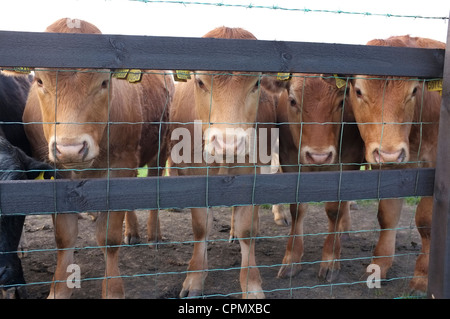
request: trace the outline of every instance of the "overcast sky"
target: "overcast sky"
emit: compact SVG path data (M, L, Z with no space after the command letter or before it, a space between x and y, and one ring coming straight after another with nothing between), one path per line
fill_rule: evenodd
M373 15L373 14L435 17L448 17L450 10L450 0L421 1L379 0L375 1L357 0L316 0L312 1L292 0L197 0L192 2L232 4L272 7L277 6L288 9L337 10L359 13L368 12L372 15L324 13L305 12L292 10L247 8L207 5L162 3L125 0L4 0L0 2L0 30L23 31L42 31L55 20L65 17L83 19L97 25L103 33L164 36L201 37L210 30L219 26L242 27L250 31L259 39L357 44L365 44L368 40L406 34L432 38L445 42L447 37L448 19L399 18Z

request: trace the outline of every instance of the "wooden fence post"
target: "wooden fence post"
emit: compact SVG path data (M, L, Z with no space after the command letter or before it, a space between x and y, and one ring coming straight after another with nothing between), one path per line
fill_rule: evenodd
M450 22L449 20L444 66L442 100L440 115L437 161L435 175L434 200L431 241L429 261L429 269L428 298L450 298Z

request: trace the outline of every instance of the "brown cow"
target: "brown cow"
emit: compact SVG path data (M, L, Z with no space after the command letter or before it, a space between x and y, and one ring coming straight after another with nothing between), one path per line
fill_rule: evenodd
M171 77L159 74L143 74L141 83L129 83L125 80L114 78L110 70L35 70L35 82L31 88L24 115L24 122L43 122L43 124L29 124L25 126L37 158L49 160L66 171L71 178L128 177L136 176L136 168L146 163L150 167L164 166L166 153L164 141L168 130L163 124L159 135L160 125L150 123L167 121L169 107L174 89ZM77 237L77 214L61 214L53 217L54 221L56 242L58 248L56 268L49 298L70 298L73 289L67 287L66 280L68 275L67 266L73 263L73 250ZM99 212L97 220L96 237L99 246L120 245L124 212ZM61 19L49 26L46 32L79 33L101 33L95 26L87 22L78 20L76 24L66 19ZM107 298L124 298L122 278L104 279L102 297ZM119 277L118 256L118 247L110 247L104 249L106 264L105 276ZM136 217L133 212L127 212L126 242L130 242L137 236ZM157 227L157 212L152 212L148 221ZM159 227L156 234L149 228L149 240L159 237ZM148 170L153 174L158 170ZM158 157L159 143L161 152Z
M426 82L415 79L357 75L352 81L349 96L360 132L365 144L365 157L374 169L385 169L415 167L434 167L436 160L440 105L441 98L438 92L427 91ZM396 226L398 222L402 206L403 199L384 199L379 202L378 217L381 229L379 240L375 249L373 263L379 265L382 278L386 278L387 271L392 266L395 250ZM423 197L418 205L416 213L416 224L422 240L422 254L418 257L413 278L410 283L411 290L419 292L427 290L428 257L431 231L431 221L433 201L431 197ZM381 40L368 41L367 45L445 49L445 44L434 40L407 36L399 36Z
M277 110L277 119L280 129L280 162L283 172L306 172L343 169L347 170L359 168L363 158L362 143L357 126L348 122L354 122L351 107L346 96L346 86L338 86L334 78L311 74L294 74L291 80L286 82L279 82L279 86L288 88L280 94ZM326 203L325 209L329 220L329 234L326 238L323 249L322 262L320 267L319 276L331 281L338 277L340 266L339 262L340 250L340 236L335 232L344 232L350 230L350 202L345 202ZM279 271L278 276L282 278L295 275L301 270L300 264L303 253L303 220L308 205L304 203L290 204L290 209L292 217L292 227L282 266ZM343 164L342 167L333 164L337 163ZM350 123L345 125L341 122Z
M260 84L261 73L220 72L197 72L186 82L177 84L170 115L173 148L170 154L175 170L178 166L178 175L245 174L254 174L258 169L255 165L265 164L270 165L270 157L266 163L258 154L257 161L252 161L253 156L247 147L255 131L258 135L257 142L259 147L266 146L270 156L270 145L266 145L260 129L267 128L267 143L272 145L270 128L275 126L270 124L258 124L256 131L254 122L275 123L275 105L272 94L268 94ZM232 236L239 238L242 257L240 280L243 297L264 298L260 276L255 259L255 237L258 231L258 206L233 207L232 226L233 224ZM202 293L204 280L207 274L206 241L212 225L211 211L206 208L191 208L192 220L195 241L193 254L188 267L189 272L184 282L180 296L194 296ZM243 29L221 27L208 32L204 37L244 39L256 39L251 33ZM183 130L188 130L190 136L195 136L195 132L201 132L200 140L193 138L189 142L187 154L183 154L177 146L181 142L176 142ZM187 155L187 162L180 159ZM201 121L194 125L193 121Z

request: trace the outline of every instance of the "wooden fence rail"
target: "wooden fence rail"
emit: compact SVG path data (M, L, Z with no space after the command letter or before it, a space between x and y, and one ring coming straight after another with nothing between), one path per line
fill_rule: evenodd
M169 177L154 177L127 179L69 180L43 181L0 181L0 209L2 214L22 213L26 214L147 208L190 207L274 203L287 203L295 201L325 201L435 195L435 204L433 231L433 246L431 250L429 296L450 299L450 171L448 167L450 160L450 41L448 37L446 50L432 49L399 48L336 44L274 41L261 41L139 36L41 33L0 31L0 66L4 68L19 67L58 68L83 68L106 69L129 68L164 70L184 69L188 70L245 71L278 72L297 72L353 75L357 74L403 76L425 79L444 78L444 83L439 142L439 160L436 169L417 169L386 171L353 171L270 175Z

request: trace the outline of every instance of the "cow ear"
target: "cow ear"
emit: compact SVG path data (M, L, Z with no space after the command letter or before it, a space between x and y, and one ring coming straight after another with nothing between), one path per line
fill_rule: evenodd
M275 93L280 93L285 90L289 90L291 83L292 75L283 73L283 74L279 73L277 74L264 74L261 79L261 85L270 92Z
M34 69L35 68L23 67L15 67L13 68L4 68L0 70L1 73L8 76L29 76Z

